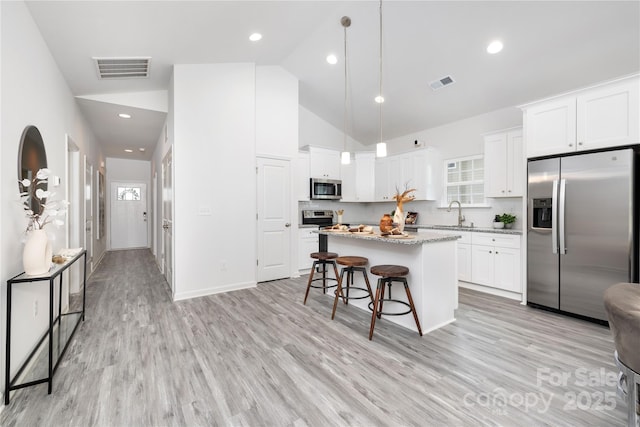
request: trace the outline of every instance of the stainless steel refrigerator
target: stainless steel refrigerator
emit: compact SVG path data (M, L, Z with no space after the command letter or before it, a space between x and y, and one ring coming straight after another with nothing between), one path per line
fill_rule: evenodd
M633 149L618 150L536 160L528 162L527 281L527 303L601 320L607 319L603 303L603 291L617 282L637 282L638 277L637 226L638 219L635 210L635 166L637 154Z

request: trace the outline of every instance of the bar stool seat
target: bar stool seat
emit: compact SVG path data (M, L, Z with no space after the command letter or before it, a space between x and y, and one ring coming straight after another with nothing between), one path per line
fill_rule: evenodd
M325 294L327 289L333 288L338 286L339 278L337 267L335 259L338 258L338 254L333 252L314 252L309 255L314 261L310 273L303 303L305 305L311 288L322 288ZM326 276L328 263L332 265L335 277L333 278ZM321 269L322 277L314 278L316 267L322 265L322 271ZM337 283L332 285L326 285L329 280L335 281ZM312 283L316 281L322 281L322 285L316 285Z
M365 266L368 264L368 258L357 256L341 256L335 259L337 264L344 266L341 270L340 277L336 291L334 291L335 295L332 316L332 320L334 319L339 297L341 296L345 304L348 304L348 299L363 299L368 298L373 302L373 295ZM366 288L353 286L354 280L354 271L358 271L362 272L366 286ZM365 295L355 296L350 296L350 290L353 289L365 292L367 293ZM346 284L346 296L343 290L342 283ZM347 278L346 283L344 281L344 276L346 272Z
M407 280L405 276L409 274L409 270L406 266L394 265L377 265L370 268L371 273L380 277L377 282L377 287L375 297L373 302L368 305L372 312L372 317L369 334L369 340L372 340L376 319L381 318L381 315L403 315L412 313L420 336L423 335L420 324ZM391 289L393 282L398 282L403 283L407 298L409 303L392 298ZM386 301L404 305L408 307L408 310L403 312L383 312L383 304ZM388 288L388 298L385 298L385 284Z

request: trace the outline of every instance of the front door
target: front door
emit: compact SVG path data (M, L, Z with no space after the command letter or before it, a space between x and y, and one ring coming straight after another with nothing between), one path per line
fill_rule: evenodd
M147 205L146 188L146 183L114 182L111 185L111 249L122 249L141 248L148 247Z
M258 158L257 194L258 198L257 206L258 216L257 230L258 234L258 282L290 277L290 259L291 219L290 163L286 160L282 160L263 158Z

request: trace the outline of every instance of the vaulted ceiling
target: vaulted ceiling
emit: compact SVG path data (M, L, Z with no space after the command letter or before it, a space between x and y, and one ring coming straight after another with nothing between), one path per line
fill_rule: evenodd
M281 65L300 80L300 104L341 130L343 126L344 79L342 15L350 16L352 24L348 31L349 135L366 145L378 142L379 110L373 99L378 93L379 5L378 1L135 1L27 1L30 10L68 84L79 103L109 157L127 157L122 148L148 148L144 153L136 152L137 158L149 158L161 131L165 113L161 109L117 101L123 93L167 90L173 64L253 62L259 65ZM469 1L383 1L383 139L388 139L573 89L640 70L640 2L636 1ZM151 75L144 79L99 80L92 57L151 56ZM434 92L428 85L431 81L450 75L456 83ZM486 45L493 39L503 40L505 50L495 55L486 54ZM134 117L128 121L115 119L116 112L128 108ZM248 36L255 31L263 34L263 40L250 43ZM336 54L339 63L330 66L325 59L329 53ZM107 103L96 95L113 94Z

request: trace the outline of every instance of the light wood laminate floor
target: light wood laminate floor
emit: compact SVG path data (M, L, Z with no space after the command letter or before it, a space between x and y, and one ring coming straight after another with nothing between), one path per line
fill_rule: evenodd
M367 339L370 317L365 311L340 304L334 321L330 320L332 300L313 289L306 306L302 304L307 277L258 284L257 288L172 303L167 285L148 250L108 252L87 286L87 318L77 332L54 379L52 396L43 384L11 393L11 404L0 413L0 426L74 425L81 426L201 425L212 426L476 426L480 425L619 426L625 425L625 406L615 395L612 339L606 327L522 306L513 301L461 289L456 322L422 337L382 320L377 323L373 342Z

